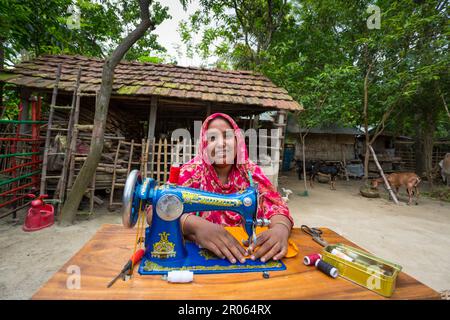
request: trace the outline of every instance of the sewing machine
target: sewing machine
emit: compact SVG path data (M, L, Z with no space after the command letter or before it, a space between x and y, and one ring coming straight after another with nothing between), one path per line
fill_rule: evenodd
M123 195L123 209L124 225L128 227L134 227L138 219L139 212L145 210L146 205L152 205L152 222L145 232L145 254L139 268L139 274L163 274L173 270L190 270L196 273L241 272L280 270L284 270L286 266L280 261L269 261L265 263L248 259L245 263L231 264L228 260L220 259L210 252L183 238L180 222L181 214L203 211L216 211L225 210L235 212L242 216L242 225L247 235L245 241L247 245L256 242L255 226L268 225L269 221L265 219L257 219L258 193L256 187L249 187L244 191L231 194L219 194L196 189L178 186L170 183L158 186L156 180L149 178L142 179L139 170L133 170L127 178Z

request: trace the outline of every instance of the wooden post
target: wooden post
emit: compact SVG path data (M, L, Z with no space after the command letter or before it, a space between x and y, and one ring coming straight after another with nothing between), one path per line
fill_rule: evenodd
M30 107L29 109L31 94L31 90L27 88L23 87L21 87L20 92L20 96L22 108L21 117L19 120L30 120L29 117L29 113ZM20 130L20 134L26 134L30 132L30 125L28 124L21 124L19 130Z
M157 98L156 96L152 96L151 98L150 113L149 120L148 135L148 139L153 139L155 136L156 119L157 115Z
M259 117L259 115L255 115L252 122L252 128L256 130L258 129Z
M346 167L346 161L345 152L344 148L345 144L340 144L341 150L341 152L343 164L344 173L346 178L346 181L349 181L349 177Z
M207 108L206 117L210 116L211 115L211 111L212 107L211 102L207 102Z
M273 180L275 188L277 188L278 184L278 177L280 165L281 161L282 163L283 156L284 146L283 146L285 130L286 128L286 123L287 115L286 113L283 109L282 111L278 111L278 118L276 124L276 125L278 132L278 139L274 150L272 145L272 151L273 149L275 153L273 159L275 159L274 168L274 173L275 175Z
M369 149L371 152L374 158L374 160L378 169L379 169L380 173L389 192L394 202L398 205L399 203L396 196L391 187L388 181L385 176L384 172L378 161L377 157L371 145L368 145Z
M152 152L150 156L151 158L151 164L150 177L153 178L153 161L155 149L155 143L156 141L155 136L155 132L157 113L157 97L152 95L151 99L150 114L149 119L148 136L148 140L152 145ZM147 160L148 158L148 153L147 155Z

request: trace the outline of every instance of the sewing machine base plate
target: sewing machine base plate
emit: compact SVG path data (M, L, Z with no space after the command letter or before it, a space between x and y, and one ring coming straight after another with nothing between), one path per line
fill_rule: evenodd
M209 251L208 250L199 248L195 243L190 242L186 242L187 258L180 260L167 260L151 258L147 251L146 255L142 259L138 272L142 275L160 275L167 274L167 272L177 270L187 270L192 271L196 274L230 273L256 272L271 271L281 271L287 269L283 262L270 260L270 261L264 263L259 260L253 261L249 259L243 264L239 263L233 264L226 259L219 258Z

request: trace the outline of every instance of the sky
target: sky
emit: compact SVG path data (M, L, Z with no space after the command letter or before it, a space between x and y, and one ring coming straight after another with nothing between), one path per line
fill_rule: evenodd
M192 0L185 12L179 0L160 0L161 5L169 7L169 13L172 18L166 20L153 31L154 34L158 35L158 42L167 49L167 53L171 56L175 57L179 65L184 66L199 66L203 63L199 56L194 53L193 57L189 58L185 56L185 47L182 42L178 30L179 21L187 20L190 15L200 8L198 0ZM180 46L183 56L180 57L176 49L177 45ZM198 33L196 38L194 35L194 43L200 38Z

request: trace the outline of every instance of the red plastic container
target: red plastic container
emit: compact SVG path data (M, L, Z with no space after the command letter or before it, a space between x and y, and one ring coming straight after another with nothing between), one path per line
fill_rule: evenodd
M28 232L40 230L44 228L48 227L54 224L54 207L50 204L45 204L42 199L48 197L48 195L42 195L37 198L31 202L31 207L28 212L23 226L23 230ZM32 198L37 197L33 194L27 195Z
M178 184L178 181L180 173L180 169L181 169L179 165L177 164L172 164L172 166L170 168L169 179L169 183L174 184Z

